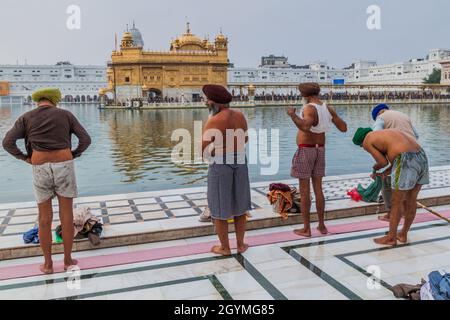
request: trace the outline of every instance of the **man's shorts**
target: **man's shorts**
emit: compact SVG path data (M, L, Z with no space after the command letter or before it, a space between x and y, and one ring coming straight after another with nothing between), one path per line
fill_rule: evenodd
M424 185L429 184L429 166L427 157L425 152L422 148L416 153L411 152L400 154L395 160L392 169L392 189L398 191L408 191L414 189L418 185Z
M37 203L39 204L53 198L57 195L67 198L77 198L77 189L74 164L73 160L64 162L58 163L48 163L41 165L33 165L33 179L34 191Z
M326 165L325 154L325 147L299 147L297 151L294 156L292 163L291 176L301 180L305 179L309 179L313 177L325 177L325 169Z

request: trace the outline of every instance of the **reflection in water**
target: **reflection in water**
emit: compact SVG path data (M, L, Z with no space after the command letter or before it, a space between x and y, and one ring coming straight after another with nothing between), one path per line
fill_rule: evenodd
M146 177L150 171L152 175L146 178L151 181L158 181L162 180L169 181L174 180L178 176L185 176L187 180L182 184L189 185L206 178L205 173L208 165L202 164L176 164L171 161L172 148L178 143L171 141L172 132L181 128L188 130L192 138L192 149L194 142L194 121L205 121L209 113L198 110L192 110L188 112L181 110L177 110L169 112L136 112L132 111L116 112L100 116L101 120L108 122L110 129L110 136L113 143L111 154L118 172L122 173L127 177L123 182L135 182Z
M93 137L93 144L83 157L76 161L79 190L81 196L145 191L204 185L206 181L207 166L203 164L176 164L171 162L172 148L179 142L171 142L171 136L174 130L182 128L188 130L194 139L194 121L205 121L208 116L207 110L121 111L99 111L93 106L65 106L73 112ZM342 134L334 130L329 134L327 144L327 174L334 175L370 171L373 161L367 153L352 145L351 138L358 126L372 126L370 107L347 106L349 107L337 107L338 112L346 119L349 125L349 133ZM431 166L446 165L450 154L450 129L448 125L450 118L450 106L397 106L396 109L410 115L421 136L420 141L429 156ZM296 148L295 142L296 130L284 108L272 108L248 109L243 110L248 119L249 127L256 129L278 129L280 138L279 148L280 160L280 170L276 176L261 176L260 165L249 165L251 181L275 181L289 178L291 160ZM0 202L33 200L30 166L14 159L0 149ZM0 139L19 116L32 108L27 106L2 106L0 110ZM268 151L279 146L262 147L261 153Z

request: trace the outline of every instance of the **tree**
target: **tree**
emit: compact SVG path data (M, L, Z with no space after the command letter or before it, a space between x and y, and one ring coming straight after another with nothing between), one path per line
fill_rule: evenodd
M423 79L423 82L426 84L440 84L441 80L441 70L436 68L434 68L431 74L427 77Z

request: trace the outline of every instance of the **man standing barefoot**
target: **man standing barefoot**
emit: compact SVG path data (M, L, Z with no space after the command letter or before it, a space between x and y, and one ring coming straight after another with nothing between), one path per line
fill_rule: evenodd
M33 165L33 184L39 211L39 238L45 261L40 267L41 272L48 274L53 273L52 249L52 237L51 230L53 215L52 198L58 197L60 221L62 225L64 245L64 270L78 263L71 257L74 236L73 213L73 198L77 198L77 189L73 159L78 157L87 149L91 142L89 135L74 116L70 112L57 107L62 95L58 89L49 88L36 91L31 97L37 104L37 108L22 115L16 122L14 126L6 135L3 141L3 148L13 156ZM71 134L77 135L79 143L77 150L71 151ZM27 153L25 155L16 145L18 139L24 139Z
M406 114L398 111L391 110L389 106L385 104L378 104L372 111L372 117L375 122L373 129L374 131L378 131L386 129L396 129L401 131L417 140L420 138L410 119ZM391 176L386 174L383 179L382 194L387 214L379 217L379 220L389 222L390 218L391 204L392 201Z
M296 109L292 107L288 108L288 113L299 130L297 137L298 150L294 156L292 165L291 176L299 180L301 199L301 210L305 228L294 231L298 236L311 237L310 219L311 199L310 185L312 179L312 184L316 199L316 206L319 219L319 223L318 230L323 234L327 234L328 232L324 222L325 202L322 187L322 181L325 174L325 153L326 133L332 128L333 124L342 132L347 132L347 126L344 120L342 120L333 108L328 106L319 99L320 87L317 83L303 83L299 87L302 97L306 100L306 104L301 111L299 116L296 115Z
M228 233L228 220L234 219L238 253L244 253L248 248L244 241L246 226L246 215L251 208L251 202L250 187L245 146L248 140L247 131L248 131L247 122L243 114L239 111L230 109L229 105L232 100L232 96L224 87L215 85L207 85L202 89L207 98L206 104L211 115L204 127L202 143L202 150L204 157L211 159L208 174L208 205L221 245L212 247L213 253L227 256L231 254Z
M407 235L415 218L417 210L417 198L422 186L429 183L429 171L428 160L425 152L417 142L415 138L399 130L391 129L373 132L371 128L359 128L356 133L353 140L354 144L361 146L372 155L376 162L373 168L376 176L378 170L389 167L383 174L384 175L392 173L392 203L389 233L385 236L374 240L376 244L385 245L396 245L398 241L406 244L408 240ZM397 234L398 226L403 213L405 217L405 221L402 230Z

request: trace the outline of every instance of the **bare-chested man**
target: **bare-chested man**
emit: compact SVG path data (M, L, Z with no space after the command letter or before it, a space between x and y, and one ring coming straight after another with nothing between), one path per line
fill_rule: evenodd
M304 83L299 86L302 97L307 101L301 112L300 117L296 115L296 109L291 106L288 110L288 114L299 129L296 142L299 147L294 157L291 174L292 177L299 179L301 199L301 210L305 228L294 231L298 236L311 237L310 219L311 201L310 187L311 179L316 199L316 207L319 219L319 223L318 230L323 234L327 234L328 232L324 222L325 200L322 188L322 180L325 175L325 150L326 134L334 124L341 132L347 132L347 126L344 120L340 118L334 109L328 106L319 99L320 87L317 83Z
M207 98L206 105L210 111L211 115L204 127L202 146L203 155L211 160L208 173L208 205L221 245L212 247L213 253L227 256L231 254L228 233L228 221L234 219L237 242L237 253L244 253L249 247L244 241L246 226L246 215L251 208L251 202L250 187L245 146L248 140L247 132L248 128L246 118L240 111L230 109L229 105L232 100L232 96L224 87L216 85L207 85L202 89Z
M389 106L385 104L378 104L372 111L372 117L375 122L373 130L376 131L387 129L396 129L401 131L418 140L419 138L418 133L412 124L411 119L405 114L399 111L391 110ZM382 188L382 196L384 201L387 214L379 217L379 220L389 222L392 198L391 177L389 174L384 176Z
M396 245L398 240L403 243L407 243L408 239L408 233L416 215L417 209L417 198L422 186L429 183L429 169L428 160L425 152L414 137L399 130L391 129L373 132L371 128L359 128L356 133L353 142L357 145L361 146L372 155L376 162L374 166L374 175L378 175L377 171L387 167L389 168L383 172L382 176L387 175L392 173L392 203L389 233L385 236L374 240L376 244L385 245ZM402 230L398 233L398 226L403 213L405 220Z

